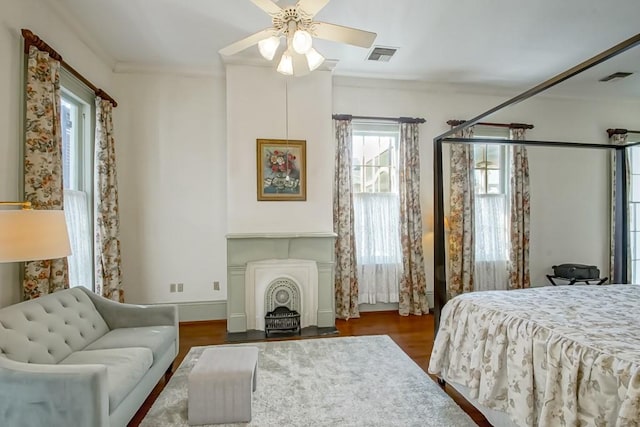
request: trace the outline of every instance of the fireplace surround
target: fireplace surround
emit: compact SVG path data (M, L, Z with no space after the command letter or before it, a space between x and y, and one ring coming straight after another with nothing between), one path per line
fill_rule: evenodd
M288 309L297 311L301 316L301 327L317 326L318 296L318 270L316 261L312 260L284 259L267 259L269 260L251 261L247 262L244 285L245 289L245 310L248 330L265 330L265 315L280 305L285 305Z
M289 280L300 288L301 320L302 326L335 327L334 296L334 255L335 233L236 233L227 235L227 281L228 285L227 304L227 329L228 333L245 332L252 330L264 330L264 318L266 305L262 288L266 291L269 285L280 279ZM268 266L268 264L285 266L284 270L268 274L263 278L267 283L258 283L258 290L263 296L259 301L255 295L256 284L249 286L247 279L252 268L256 266ZM314 290L308 290L314 287L313 283L303 283L308 277L312 282L315 273L317 283ZM299 269L300 262L310 267L307 273ZM262 312L261 319L256 315L256 311ZM249 304L247 299L251 299L253 308Z

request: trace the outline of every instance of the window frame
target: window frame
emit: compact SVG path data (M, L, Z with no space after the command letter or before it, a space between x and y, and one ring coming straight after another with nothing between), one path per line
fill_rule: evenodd
M368 201L372 198L383 198L388 201L393 199L397 205L398 216L400 211L399 201L400 191L399 179L400 175L399 167L400 145L400 124L396 122L369 121L365 120L353 120L352 125L352 150L351 167L352 181L351 190L354 195L353 199L356 228L356 240L358 240L358 233L357 229L358 219L357 199L361 197ZM355 142L354 137L363 137L363 141L368 135L380 138L390 137L389 145L387 150L379 151L371 159L382 159L388 152L388 163L382 166L377 163L368 167L365 161L365 149L359 158L355 157L353 151ZM356 258L376 258L374 265L398 265L402 261L400 234L398 229L397 236L397 246L390 244L383 252L373 254L373 247L361 248L356 251ZM367 218L374 218L373 222L380 225L379 229L383 229L385 224L391 224L398 225L399 220L390 221L388 217L383 214ZM374 178L373 186L376 191L366 191L366 168L375 171L370 175ZM381 187L379 177L386 169L388 173L388 191L380 191ZM360 168L361 183L360 188L365 191L355 191L354 176L357 172L355 168ZM366 262L361 265L372 265L371 263Z
M630 184L628 205L629 213L629 246L630 252L629 259L631 263L631 277L629 278L631 283L638 283L636 279L640 278L640 271L634 267L640 264L640 245L635 245L640 238L640 200L633 200L634 188L634 176L640 180L640 169L635 173L633 168L635 153L640 157L640 145L627 148L629 171L629 180ZM632 134L635 136L629 139L627 143L640 142L640 134Z
M71 100L73 104L79 107L79 115L82 119L78 121L80 127L79 131L82 141L77 148L78 150L78 156L77 163L81 163L85 167L79 168L79 164L74 165L80 169L75 188L87 192L91 197L91 217L93 217L93 173L95 130L95 93L64 68L62 68L60 78L61 98L65 98Z
M76 145L76 156L70 160L72 165L76 169L76 173L69 175L73 177L71 184L65 188L86 192L88 201L87 212L88 213L91 233L89 239L91 266L91 290L95 290L95 273L94 220L95 206L94 183L95 124L96 110L95 101L96 97L95 93L66 69L61 67L60 78L60 88L61 102L66 101L77 107L76 121L78 125Z
M399 194L399 151L400 129L399 123L393 122L374 122L362 120L354 120L352 123L352 149L353 151L353 138L357 136L359 137L374 136L381 137L386 136L394 138L388 150L390 157L388 165L379 165L355 164L355 158L352 153L351 165L352 183L352 191L355 193L388 193ZM365 187L367 175L366 171L367 169L376 171L375 176L380 176L388 167L389 173L389 191L355 191L353 183L356 172L355 168L360 168L360 173L361 189ZM376 159L383 155L383 151Z
M474 163L473 167L474 171L474 197L487 201L491 198L504 198L504 216L504 236L507 240L506 244L508 245L508 234L510 226L509 205L508 182L510 174L510 155L507 144L496 144L500 150L500 164L498 169L500 172L500 192L496 193L487 193L488 182L487 171L497 169L482 168L476 168L477 160L475 157L475 146L480 145L485 145L485 157L486 155L486 146L494 144L487 143L485 144L473 144ZM502 140L507 140L511 137L509 128L481 125L474 126L474 133L473 138L495 139L498 142ZM485 171L485 192L477 192L478 187L475 182L475 170L482 169ZM509 262L509 255L508 251L498 258L488 259L481 259L476 253L477 262Z
M486 196L499 195L503 195L507 194L507 180L509 175L508 148L505 144L495 144L499 147L500 153L500 163L498 168L492 168L484 167L480 168L476 167L478 161L475 157L475 147L479 146L483 146L486 160L487 146L494 144L486 143L487 144L473 144L474 156L474 194L481 197ZM473 138L495 139L497 141L510 139L510 132L508 128L492 126L475 125ZM498 193L491 193L487 192L488 188L488 170L499 170L500 180L500 188ZM484 192L478 192L478 187L475 183L475 172L482 169L484 178Z

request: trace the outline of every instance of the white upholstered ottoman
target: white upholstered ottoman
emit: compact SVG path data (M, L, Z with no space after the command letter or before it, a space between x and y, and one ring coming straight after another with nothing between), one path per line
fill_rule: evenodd
M249 422L251 418L252 391L256 390L258 351L258 347L242 346L235 347L214 347L205 349L194 367L188 376L188 420L190 425L215 424L241 422Z

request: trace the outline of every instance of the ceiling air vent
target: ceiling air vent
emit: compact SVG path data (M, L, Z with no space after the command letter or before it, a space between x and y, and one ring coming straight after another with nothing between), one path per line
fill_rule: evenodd
M633 74L634 73L628 72L616 72L600 79L599 81L602 82L607 82L612 80L621 79L629 76Z
M375 46L368 55L367 60L373 61L388 62L391 58L396 52L398 48L385 47Z

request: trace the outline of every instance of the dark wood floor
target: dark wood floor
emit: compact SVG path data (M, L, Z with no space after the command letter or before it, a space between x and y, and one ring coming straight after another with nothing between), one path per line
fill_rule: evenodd
M426 373L433 344L434 332L433 315L401 317L395 311L362 313L360 318L347 321L337 320L335 325L340 332L337 336L389 335ZM189 350L193 346L213 345L225 343L226 335L226 320L184 323L180 324L180 350L174 365L174 370L180 364ZM473 419L480 426L491 426L479 412L448 386L444 389ZM138 426L165 385L162 379L129 424L130 427Z

